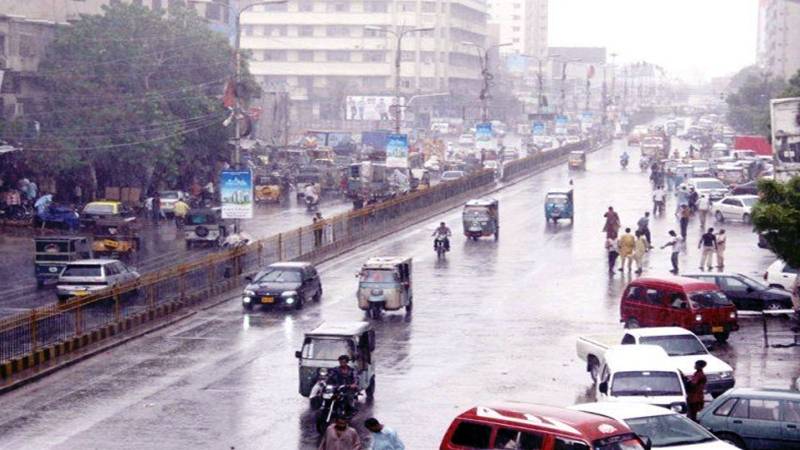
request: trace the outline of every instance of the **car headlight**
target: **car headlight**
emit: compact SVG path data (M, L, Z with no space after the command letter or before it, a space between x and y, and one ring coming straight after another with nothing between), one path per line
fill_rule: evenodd
M671 410L677 413L685 413L687 410L686 404L681 402L677 402L679 403L672 403L670 406L670 410Z
M243 303L248 304L251 302L251 298L247 296L246 296L242 298Z
M732 378L732 372L730 371L724 371L719 373L719 377L722 379Z
M695 317L695 321L700 322L702 321L702 316L701 314L697 314Z
M287 298L289 297L293 297L297 296L297 292L293 290L291 291L286 291L282 292L281 297Z
M255 292L253 290L245 289L243 292L243 297L253 297L255 296Z
M732 312L730 312L729 317L732 319L736 319L737 315L736 317L736 312L734 311Z

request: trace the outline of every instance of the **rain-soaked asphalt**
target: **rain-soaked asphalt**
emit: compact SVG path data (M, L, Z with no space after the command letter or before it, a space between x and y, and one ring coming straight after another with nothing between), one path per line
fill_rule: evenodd
M57 298L52 283L43 289L36 289L33 259L34 252L32 237L20 237L0 236L0 250L3 256L0 260L0 290L3 294L0 298L0 317L28 310L30 308L54 302ZM172 265L177 261L183 262L202 257L217 250L213 248L196 248L186 250L182 233L178 232L172 222L163 222L157 227L147 220L139 219L143 225L141 234L142 249L127 263L142 272L154 270ZM264 238L302 226L310 225L312 213L307 211L305 205L297 201L293 191L282 204L262 205L257 206L254 219L241 221L243 229L255 239ZM320 204L320 212L326 217L350 210L353 204L342 198L326 198Z
M363 404L355 422L363 437L362 419L373 415L398 431L409 449L434 449L453 416L473 405L502 399L568 405L590 399L591 383L575 353L575 339L582 334L622 332L618 317L619 296L629 278L607 277L602 229L604 209L614 204L625 225L632 225L650 205L647 176L639 171L635 155L628 171L621 171L616 159L624 146L589 154L586 173L569 173L564 165L531 177L498 193L502 231L500 240L467 241L461 236L460 211L455 210L319 266L325 291L322 301L299 312L265 311L244 312L236 299L202 312L174 326L133 341L1 397L0 447L18 449L160 448L313 449L318 441L307 399L297 394L297 363L293 353L301 346L303 333L323 322L363 320L365 315L356 307L354 274L364 260L373 255L410 255L414 257L413 283L415 306L412 314L392 313L375 322L377 333L377 387L374 401ZM734 367L738 386L789 387L800 374L797 349L763 349L759 322L742 320L743 331L733 334L728 345L714 351ZM728 269L758 275L774 258L756 246L756 238L745 225L728 224ZM546 226L543 216L543 195L547 188L565 186L569 176L574 177L577 214L575 225ZM445 219L456 234L446 261L436 261L429 236L439 221ZM645 274L666 274L669 252L654 250L650 256ZM669 214L650 223L656 246L664 242L667 229L678 226ZM681 256L682 267L693 267L699 256L694 244L699 237L699 226L691 223L688 254Z

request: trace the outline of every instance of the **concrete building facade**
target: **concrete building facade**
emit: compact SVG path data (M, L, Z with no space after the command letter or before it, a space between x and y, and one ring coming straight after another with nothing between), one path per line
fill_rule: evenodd
M800 68L800 0L761 0L759 4L758 53L758 63L761 68L772 75L781 78L787 79L794 75Z
M546 53L548 42L548 0L487 0L490 23L498 25L500 30L499 42L511 44L500 49L502 53L507 54L512 53L543 57Z

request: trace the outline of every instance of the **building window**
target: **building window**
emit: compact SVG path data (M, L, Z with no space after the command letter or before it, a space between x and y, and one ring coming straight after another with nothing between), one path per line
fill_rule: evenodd
M386 88L387 77L362 77L362 85L364 89L379 92Z
M411 62L415 61L415 52L413 51L401 51L401 60L407 62Z
M327 51L327 61L334 62L350 62L350 51Z
M314 59L314 52L310 50L299 50L298 53L298 61L307 62L313 61Z
M287 61L287 55L285 50L265 50L263 54L264 58L264 61Z
M313 9L314 5L313 0L300 0L298 4L298 10L301 12L312 12L314 8Z
M380 30L364 28L363 35L365 37L382 37L388 34Z
M368 0L364 2L364 11L371 13L387 13L389 9L388 2L384 1L372 1Z
M363 51L363 62L386 62L386 53L383 51Z
M277 36L286 36L287 32L287 25L268 25L263 27L263 35L266 36L276 37Z
M254 32L254 27L249 25L246 25L242 26L242 31L245 36L253 36Z
M432 89L436 87L436 79L434 78L420 78L420 88L423 89Z
M430 64L434 62L435 60L435 53L433 52L424 51L420 53L420 61L426 64Z
M350 36L350 29L348 26L334 25L330 25L326 27L326 35L330 37L346 37Z
M347 2L331 2L327 4L327 9L326 7L327 12L350 12L350 4Z
M522 29L520 27L516 26L512 27L512 29L514 32L518 32Z
M274 3L270 4L266 4L261 6L261 10L265 12L283 12L288 11L288 3Z
M399 1L398 4L399 11L404 12L416 12L416 2L412 1Z
M521 4L519 3L514 3L513 6L514 9L519 9L521 8Z
M310 25L300 25L298 29L298 36L304 37L308 37L313 36L314 32L314 27Z
M513 15L512 18L512 20L518 21L521 20L521 16L519 15Z
M424 1L421 8L423 13L436 13L436 3L431 1Z

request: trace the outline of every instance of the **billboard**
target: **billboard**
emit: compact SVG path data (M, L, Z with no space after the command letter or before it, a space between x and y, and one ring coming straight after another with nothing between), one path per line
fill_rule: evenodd
M220 172L220 181L221 211L223 219L249 219L253 218L253 181L252 172L248 170L225 170Z
M793 163L800 163L800 98L785 98L783 99L772 99L770 105L772 141L773 151L779 161Z
M482 140L490 140L492 137L492 124L487 122L488 123L480 123L476 124L475 138L479 141Z
M532 134L538 136L545 135L546 128L545 127L545 123L542 121L533 121L532 126Z
M355 121L362 120L368 121L393 120L395 117L392 110L392 106L395 102L395 97L391 96L346 96L346 120L351 120ZM404 98L400 97L401 112L401 119L404 119L404 108L401 107L405 104Z
M408 168L408 157L409 153L408 138L406 134L390 134L386 146L386 167Z
M560 115L555 117L555 133L558 134L565 134L566 132L566 128L568 124L568 119L566 116Z

